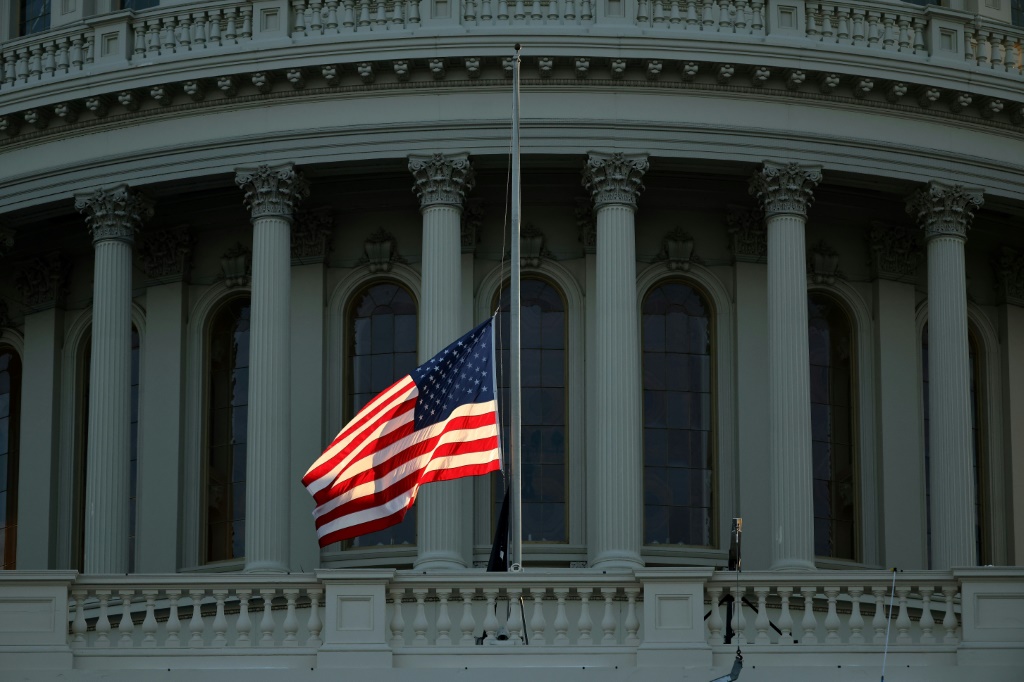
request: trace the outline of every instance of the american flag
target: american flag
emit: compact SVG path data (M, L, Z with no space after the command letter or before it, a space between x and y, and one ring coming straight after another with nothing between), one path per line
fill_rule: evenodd
M301 480L317 504L314 514L320 547L399 524L416 499L420 484L488 473L501 468L495 391L493 318L478 326L375 397L345 426Z

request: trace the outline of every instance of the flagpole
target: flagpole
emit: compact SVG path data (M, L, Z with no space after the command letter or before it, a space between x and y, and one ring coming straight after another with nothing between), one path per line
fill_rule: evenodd
M511 153L511 288L510 311L510 409L510 484L511 488L510 554L511 571L522 569L522 530L521 439L522 427L520 371L520 288L521 270L520 247L520 197L519 100L520 45L516 42L513 63L513 91Z

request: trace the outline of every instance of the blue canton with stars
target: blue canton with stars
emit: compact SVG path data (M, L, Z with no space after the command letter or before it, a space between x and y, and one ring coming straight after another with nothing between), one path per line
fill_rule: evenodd
M463 405L494 400L493 343L493 317L448 346L421 366L412 371L410 375L418 389L418 398L414 414L416 430L447 420L455 409Z

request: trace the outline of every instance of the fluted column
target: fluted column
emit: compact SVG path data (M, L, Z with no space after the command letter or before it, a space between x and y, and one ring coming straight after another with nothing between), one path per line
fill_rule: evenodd
M772 569L777 570L811 570L815 569L812 452L810 402L805 228L807 209L813 200L812 191L822 178L819 167L766 162L751 180L750 191L763 204L767 233L769 412L769 444L772 523Z
M590 561L591 567L609 569L641 567L642 521L641 387L636 279L635 234L636 200L643 188L642 179L649 166L646 155L601 154L591 153L583 169L583 184L592 194L596 216L596 319L594 324L597 368L593 376L597 382L588 393L594 400L594 450L588 468L592 481L588 506Z
M291 233L294 212L300 200L309 194L307 184L291 163L274 167L264 166L237 169L236 184L244 190L253 225L251 300L250 363L248 409L245 540L246 572L288 572L288 543L290 423L290 346Z
M964 246L974 211L983 203L982 191L934 181L908 199L907 208L924 231L927 246L928 292L929 441L932 542L932 568L942 570L960 566L972 566L977 564L975 494L971 428L970 375Z
M461 218L466 193L474 187L474 176L467 154L449 155L435 154L429 157L409 157L409 169L414 178L413 188L420 200L423 233L422 246L421 298L419 314L419 356L421 361L428 359L465 332L461 320ZM434 482L420 489L417 502L417 556L414 567L425 569L465 568L469 562L470 532L465 498L470 489L466 481Z
M132 252L135 231L152 215L152 206L145 198L123 186L76 196L75 207L85 215L94 245L94 282L85 497L84 571L88 574L128 572L128 558L130 474Z

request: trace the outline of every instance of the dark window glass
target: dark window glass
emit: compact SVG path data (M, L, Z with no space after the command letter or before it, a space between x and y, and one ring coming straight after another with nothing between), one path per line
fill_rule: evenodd
M1014 26L1024 26L1024 0L1011 0L1011 20Z
M644 299L641 312L642 337L644 497L644 545L713 546L714 498L712 436L712 350L710 306L695 288L680 282L669 282L652 289Z
M815 552L818 556L856 560L857 490L855 468L853 367L854 343L851 320L841 305L827 295L812 293L808 299L814 522Z
M160 0L122 0L121 5L121 9L142 10L158 6Z
M248 297L231 299L216 312L210 328L208 378L208 447L206 473L206 562L243 558L245 553L245 500L250 321L250 303Z
M979 393L979 377L981 373L981 360L974 334L968 334L969 349L971 428L975 499L976 553L978 565L985 565L989 562L983 529L984 509L981 483L982 477L982 435L979 425L981 421ZM926 498L926 523L928 566L932 566L932 544L930 486L929 381L928 342L928 327L926 323L922 337L922 373Z
M559 291L546 281L539 279L522 279L521 284L520 316L521 364L520 371L522 428L521 439L522 535L525 542L568 542L568 450L566 424L568 401L566 382L566 351L567 321L564 301ZM497 347L500 422L502 444L506 449L511 442L508 434L510 389L509 385L510 289L506 286L500 290L495 306L499 309ZM492 501L493 505L492 526L496 523L504 493L500 475L493 479Z
M389 282L371 285L356 296L350 306L346 323L349 333L348 358L349 376L345 406L346 420L351 418L378 394L417 367L417 310L412 296L403 286ZM399 524L382 530L357 537L343 543L343 548L401 545L414 545L416 540L416 506L414 505Z
M0 562L0 569L11 570L16 568L19 439L21 385L21 359L10 347L1 347L0 352Z
M130 495L129 512L130 518L129 533L129 572L135 572L135 558L137 515L137 481L138 459L139 405L140 371L140 336L137 330L133 325L131 333L131 401L130 436Z
M19 13L19 35L24 36L48 30L50 26L50 0L20 0Z

